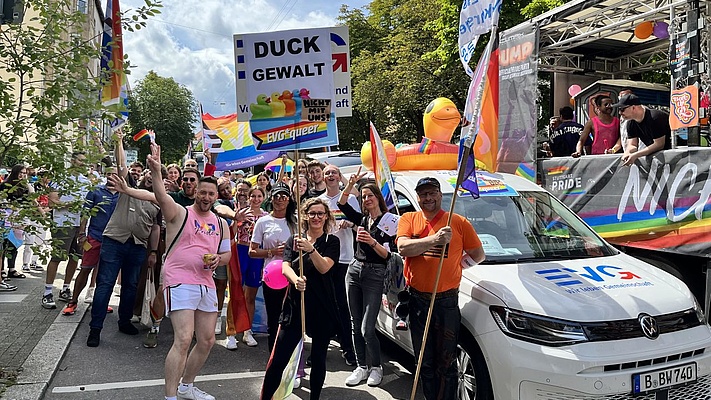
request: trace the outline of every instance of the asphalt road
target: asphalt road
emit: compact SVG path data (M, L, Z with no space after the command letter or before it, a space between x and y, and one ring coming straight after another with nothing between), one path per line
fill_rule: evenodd
M117 331L117 313L108 315L104 327L101 344L98 348L90 348L85 345L89 329L90 312L87 312L61 363L46 393L45 399L109 399L113 400L132 399L163 399L164 360L172 341L172 328L169 320L165 319L161 328L158 347L149 350L142 346L142 339L148 329L142 327L140 335L128 336ZM224 347L225 335L217 335L217 341L206 363L196 381L197 386L219 399L258 399L268 355L266 336L254 335L260 345L251 349L240 342L236 351L229 351ZM415 370L413 357L381 336L382 356L385 375L380 387L368 387L365 383L351 388L345 386L344 381L353 369L345 364L337 344L333 343L329 350L327 362L327 375L321 399L355 400L388 399L409 399ZM289 399L310 399L308 376L299 387ZM118 298L113 295L112 304L116 305Z

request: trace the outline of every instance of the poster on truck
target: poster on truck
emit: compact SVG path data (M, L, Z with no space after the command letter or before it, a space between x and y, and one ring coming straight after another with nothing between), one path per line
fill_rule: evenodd
M334 63L332 55L332 28L308 29L234 35L238 121L249 121L251 131L257 150L292 150L338 145L336 122L336 100L334 82ZM342 63L347 63L347 58L339 63L337 70L345 68ZM343 99L339 98L340 105Z
M536 175L535 168L537 117L536 99L537 95L538 36L534 24L529 24L516 31L507 31L500 36L499 49L499 152L497 158L498 165L497 171L517 174L533 181Z
M691 148L680 150L665 150L637 160L632 166L623 167L619 155L604 155L588 156L576 159L559 157L541 161L541 177L543 186L566 204L609 242L621 245L630 245L637 248L660 249L681 254L702 255L711 255L711 148Z

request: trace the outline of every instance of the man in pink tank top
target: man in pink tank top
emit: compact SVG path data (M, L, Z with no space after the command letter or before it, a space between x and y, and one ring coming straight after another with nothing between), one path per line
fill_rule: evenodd
M204 177L199 180L193 206L183 207L179 205L165 192L163 185L154 185L154 193L166 223L166 242L168 246L163 267L166 314L170 316L174 331L174 342L165 360L165 398L169 400L180 399L192 399L215 400L212 396L194 386L194 379L206 360L215 341L214 329L218 314L216 290L212 274L217 266L227 264L231 254L227 222L210 211L218 196L217 180L213 177ZM159 174L161 168L160 147L151 143L151 153L146 161L152 173ZM194 332L197 342L188 355Z
M613 154L619 152L622 148L620 140L620 126L618 117L612 117L612 99L607 95L600 95L595 98L594 102L596 106L597 116L592 117L585 125L576 148L576 152L571 155L574 157L580 157L583 153L584 143L592 132L593 138L591 152L587 153L592 155L605 154Z

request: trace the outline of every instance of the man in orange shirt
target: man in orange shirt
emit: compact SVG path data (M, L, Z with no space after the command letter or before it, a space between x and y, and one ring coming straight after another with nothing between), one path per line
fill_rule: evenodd
M400 254L405 258L404 275L412 297L409 302L410 314L410 331L415 354L420 352L433 287L436 277L439 259L444 251L443 266L436 293L431 323L421 367L421 380L426 400L456 398L458 381L456 355L461 316L458 304L458 293L462 272L461 261L465 252L477 263L483 262L485 255L480 241L470 222L460 215L452 214L451 224L447 227L448 213L441 209L442 197L440 182L435 178L427 177L419 180L415 188L421 211L405 213L398 222L397 243Z

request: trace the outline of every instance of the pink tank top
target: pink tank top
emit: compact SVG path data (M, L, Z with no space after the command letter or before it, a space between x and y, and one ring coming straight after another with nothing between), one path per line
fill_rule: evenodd
M594 135L592 147L592 155L605 154L605 150L609 149L616 145L618 139L620 134L619 130L620 126L619 119L615 116L611 123L606 125L597 117L592 118L594 129Z
M163 266L164 282L164 287L182 284L191 284L204 285L211 288L216 288L212 275L212 271L204 268L203 254L209 253L214 254L218 252L220 241L220 219L212 213L205 217L200 216L194 211L192 206L187 206L187 218L180 235L167 256ZM224 233L229 236L229 232Z

